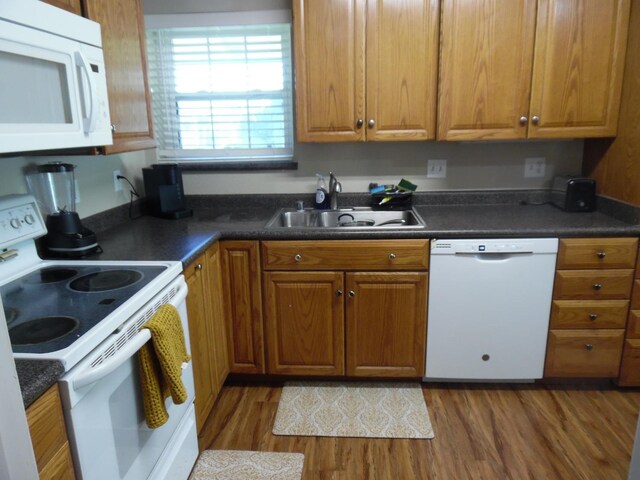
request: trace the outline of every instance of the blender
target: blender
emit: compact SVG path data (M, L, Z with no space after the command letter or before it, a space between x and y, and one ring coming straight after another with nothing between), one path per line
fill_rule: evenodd
M97 243L96 234L81 224L75 203L75 186L74 165L58 162L53 162L37 166L36 171L26 175L27 183L30 191L36 199L42 214L46 216L47 235L43 239L45 249L50 255L69 257L80 257L95 252L100 248Z

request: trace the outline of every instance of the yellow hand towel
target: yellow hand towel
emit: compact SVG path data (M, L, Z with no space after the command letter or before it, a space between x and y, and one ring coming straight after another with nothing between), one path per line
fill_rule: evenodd
M164 404L165 399L170 395L175 404L185 403L188 393L181 379L182 369L182 363L191 360L186 349L184 334L179 314L176 308L169 304L165 304L159 308L148 322L142 327L151 330L151 342L147 342L138 353L144 410L147 424L149 428L156 428L166 423L169 417Z

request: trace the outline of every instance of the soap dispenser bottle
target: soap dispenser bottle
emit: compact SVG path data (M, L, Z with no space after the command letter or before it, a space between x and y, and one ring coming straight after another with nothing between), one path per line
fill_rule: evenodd
M330 201L325 181L324 176L320 174L316 174L317 178L317 185L315 199L315 209L328 209Z

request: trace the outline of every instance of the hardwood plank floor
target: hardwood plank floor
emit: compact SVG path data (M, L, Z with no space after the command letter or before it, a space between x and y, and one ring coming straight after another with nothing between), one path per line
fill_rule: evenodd
M266 451L301 452L305 454L304 480L315 479L390 479L495 480L499 479L600 480L626 480L640 403L640 390L619 390L609 385L466 385L426 384L423 389L435 433L434 440L340 438L274 436L271 431L281 392L281 385L226 385L202 432L200 445L204 448Z

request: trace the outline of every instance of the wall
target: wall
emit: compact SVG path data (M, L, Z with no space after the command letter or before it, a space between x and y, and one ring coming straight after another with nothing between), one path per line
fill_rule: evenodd
M138 191L142 190L142 167L147 165L147 155L143 152L134 152L125 154L108 156L39 156L0 158L0 163L3 168L3 173L0 177L0 195L19 193L27 193L26 181L24 175L24 168L30 165L59 161L76 165L75 174L79 188L80 202L77 206L77 210L82 218L129 202L129 187L124 184L121 192L115 192L113 182L113 171L118 170L133 183Z
M543 142L476 142L454 143L430 142L335 144L296 144L295 156L299 166L298 170L264 172L184 173L185 190L187 194L279 193L286 192L296 193L313 192L316 184L315 172L328 174L332 170L341 182L345 192L366 192L370 181L381 183L396 183L403 177L418 185L418 191L481 189L506 189L547 188L555 174L580 173L583 141ZM545 157L547 161L545 176L541 178L524 178L524 160L528 157ZM428 159L448 159L447 179L426 178ZM151 155L150 161L156 161Z

